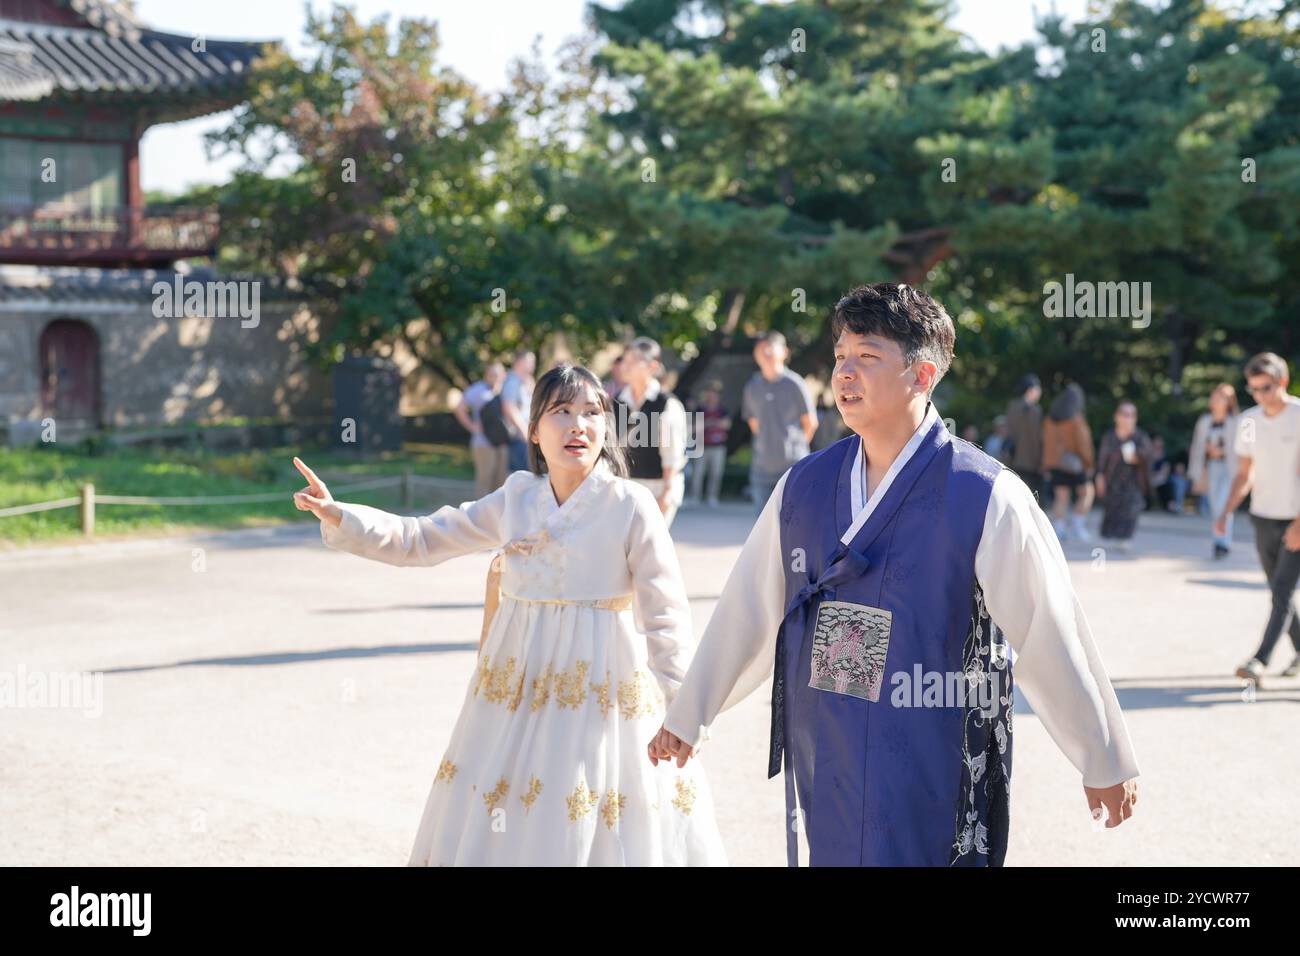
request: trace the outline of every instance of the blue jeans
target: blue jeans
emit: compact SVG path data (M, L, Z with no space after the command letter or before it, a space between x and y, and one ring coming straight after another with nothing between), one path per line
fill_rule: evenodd
M507 465L507 470L510 474L515 471L529 471L528 454L528 443L522 440L513 440L508 444Z
M1208 504L1211 517L1216 519L1226 505L1230 494L1233 476L1224 460L1210 460L1206 466L1207 490L1203 500ZM1226 528L1226 535L1222 537L1215 536L1214 543L1230 548L1232 538L1234 515L1230 513L1227 517Z
M759 475L751 472L750 478L751 490L756 513L761 514L781 477L780 475L775 476Z

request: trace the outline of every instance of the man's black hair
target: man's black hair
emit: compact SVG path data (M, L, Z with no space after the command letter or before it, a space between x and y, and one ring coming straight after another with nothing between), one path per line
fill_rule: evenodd
M836 305L831 320L832 339L836 342L845 331L861 335L878 335L897 342L908 365L920 360L932 361L937 367L936 384L950 367L955 343L955 328L944 307L926 293L911 286L892 283L878 283L856 287L843 296Z

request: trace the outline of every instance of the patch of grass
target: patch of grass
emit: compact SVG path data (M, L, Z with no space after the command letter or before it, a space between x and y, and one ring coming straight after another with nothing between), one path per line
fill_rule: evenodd
M141 531L160 533L269 525L315 518L294 508L291 497L305 483L291 462L297 454L334 489L372 475L399 475L408 468L415 476L473 479L472 457L467 447L452 445L409 444L399 452L378 453L362 457L332 448L291 447L262 450L222 451L177 449L99 448L90 453L48 445L25 449L0 448L0 508L77 496L83 483L93 483L97 494L179 497L283 493L283 500L202 505L96 505L96 537L114 537ZM8 517L0 517L0 542L8 545L82 539L79 507ZM400 506L397 488L338 493L338 497L392 510ZM431 492L416 486L414 502L419 509L446 502L430 499Z

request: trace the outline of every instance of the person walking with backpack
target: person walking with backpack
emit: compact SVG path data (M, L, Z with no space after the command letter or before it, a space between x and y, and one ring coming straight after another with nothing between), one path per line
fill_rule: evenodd
M1085 543L1091 540L1085 522L1093 502L1092 470L1094 466L1094 447L1090 431L1084 415L1085 397L1080 386L1071 382L1053 403L1042 427L1042 469L1047 472L1054 497L1053 526L1061 540L1071 537ZM1075 498L1073 513L1066 524L1072 492Z
M494 361L485 369L483 379L467 387L453 413L457 419L470 433L470 446L475 468L476 496L484 497L503 484L507 473L507 448L510 436L501 412L500 391L506 375L504 365L499 361Z

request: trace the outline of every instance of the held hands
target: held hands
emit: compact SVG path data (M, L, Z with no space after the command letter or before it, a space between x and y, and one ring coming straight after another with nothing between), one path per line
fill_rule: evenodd
M1106 788L1092 788L1085 785L1084 790L1094 820L1102 820L1102 807L1107 819L1105 827L1109 829L1118 826L1132 815L1137 797L1137 779L1131 779Z
M334 500L325 484L299 458L293 457L293 463L308 481L307 487L294 494L294 503L298 510L310 511L320 520L336 528L340 526L342 519L342 511Z
M648 746L648 755L652 764L656 766L660 760L668 760L676 757L678 769L683 767L694 752L692 747L662 726Z

